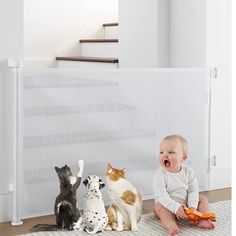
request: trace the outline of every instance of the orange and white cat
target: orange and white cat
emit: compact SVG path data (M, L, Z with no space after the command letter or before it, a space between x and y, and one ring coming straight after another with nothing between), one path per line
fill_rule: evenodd
M114 203L109 207L107 212L108 216L108 223L107 230L111 230L113 229L118 231L127 230L138 231L137 223L141 220L142 210L142 197L138 190L124 177L126 169L119 170L112 167L111 164L107 164L107 169L106 178L108 186L108 193Z

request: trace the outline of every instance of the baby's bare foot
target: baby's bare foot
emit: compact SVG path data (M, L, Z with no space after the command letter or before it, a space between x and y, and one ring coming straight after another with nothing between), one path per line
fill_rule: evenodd
M214 223L209 220L200 220L197 225L197 227L207 229L214 229L215 227Z
M180 232L181 231L177 228L173 229L170 229L168 233L168 236L178 236Z

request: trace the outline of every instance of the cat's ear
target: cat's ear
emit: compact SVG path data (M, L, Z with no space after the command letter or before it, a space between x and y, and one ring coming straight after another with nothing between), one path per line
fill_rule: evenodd
M56 166L55 169L57 173L59 172L60 168Z
M108 163L107 166L107 170L113 169L112 168L112 167L110 163Z
M103 180L99 178L99 189L101 189L105 187L105 184Z
M122 169L122 172L125 173L126 173L126 168Z
M88 178L86 178L83 182L83 184L87 187L88 182Z

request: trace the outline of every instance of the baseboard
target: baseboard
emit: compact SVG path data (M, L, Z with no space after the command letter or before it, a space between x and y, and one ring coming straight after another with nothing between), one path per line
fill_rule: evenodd
M210 190L212 190L226 188L232 187L231 180L231 167L230 167L224 166L226 167L212 167L210 171Z
M1 194L0 197L0 222L4 222L11 221L12 213L12 194L10 193L6 194Z

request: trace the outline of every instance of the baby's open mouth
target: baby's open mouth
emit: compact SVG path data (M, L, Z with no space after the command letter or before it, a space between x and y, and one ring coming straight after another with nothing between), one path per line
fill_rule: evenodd
M166 160L164 160L164 163L165 167L169 167L170 165L170 161Z

